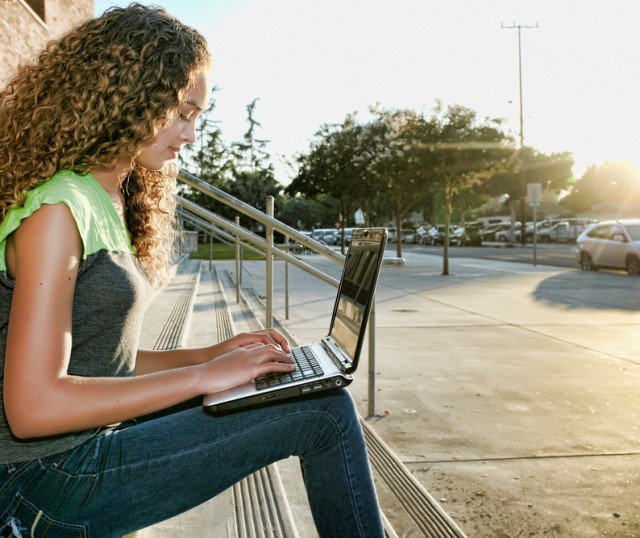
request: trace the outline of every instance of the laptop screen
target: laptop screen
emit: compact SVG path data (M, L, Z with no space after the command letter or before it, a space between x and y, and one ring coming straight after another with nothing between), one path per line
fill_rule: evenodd
M381 263L386 243L386 230L382 228L354 229L350 246L346 256L341 285L337 296L332 324L328 335L335 341L348 353L352 360L356 360L359 354L366 328L362 320L366 320L373 301Z

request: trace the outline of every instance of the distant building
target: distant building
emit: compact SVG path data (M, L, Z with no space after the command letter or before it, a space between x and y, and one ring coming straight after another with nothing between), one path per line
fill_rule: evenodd
M59 37L80 23L94 16L94 0L0 0L0 87L3 87L14 73L17 66L34 58L44 47L48 41Z

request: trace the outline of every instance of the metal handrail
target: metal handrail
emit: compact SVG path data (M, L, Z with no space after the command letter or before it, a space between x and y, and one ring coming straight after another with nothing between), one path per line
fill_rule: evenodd
M267 249L267 241L260 236L190 201L178 195L178 202L190 215L191 220L200 217L196 222L201 226L205 227L214 234L235 243L236 237L243 239L242 244L261 254L265 253ZM339 281L285 251L275 248L272 253L275 256L289 262L334 287L338 287ZM341 256L342 262L345 256Z
M342 264L344 261L344 256L339 253L293 228L225 192L186 172L181 170L178 177L180 181L192 187L206 195L226 205L264 225L273 227L273 230L278 232L295 240L302 245L315 252L323 255L335 262Z
M235 242L237 246L243 245L266 254L266 280L265 287L266 315L265 326L270 328L273 324L273 258L277 257L284 260L285 264L290 263L311 275L335 287L340 284L337 280L290 254L285 244L283 249L273 243L273 232L278 232L312 251L321 254L342 266L345 256L274 218L273 213L273 197L268 197L267 202L268 214L257 209L187 172L181 170L178 176L178 180L211 198L241 213L262 224L267 231L265 239L240 226L237 217L234 223L181 196L177 197L178 207L182 208L181 215L200 227L225 240ZM368 400L368 416L374 416L375 401L375 304L372 308L368 328L369 353ZM236 276L236 287L240 286L241 268ZM284 290L288 298L288 281ZM236 253L241 252L242 248L237 248Z

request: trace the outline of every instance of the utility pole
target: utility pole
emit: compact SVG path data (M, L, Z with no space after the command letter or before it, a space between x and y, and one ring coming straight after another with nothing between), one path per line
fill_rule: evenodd
M525 155L524 151L523 106L522 75L522 60L521 33L522 29L531 29L538 28L538 23L536 22L535 26L531 25L523 25L514 23L510 25L501 24L501 28L506 29L517 29L518 35L518 61L519 83L519 135L520 157L520 169L521 193L520 207L521 219L521 244L526 245L526 235L525 202L527 191L524 163ZM535 230L532 231L535 235Z

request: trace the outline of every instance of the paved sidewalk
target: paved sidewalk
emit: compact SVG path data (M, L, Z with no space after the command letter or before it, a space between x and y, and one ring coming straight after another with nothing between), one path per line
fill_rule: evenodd
M640 279L610 272L584 273L575 270L464 258L450 259L450 276L442 276L442 258L437 254L408 253L405 266L383 266L377 297L376 320L376 414L368 421L470 537L560 536L581 538L591 536L640 537L640 433L638 427L640 408L640 356L638 352L638 330L640 326ZM290 266L290 318L285 324L300 343L315 339L325 334L336 290ZM367 414L367 349L351 389L363 415ZM264 262L244 262L243 285L264 293ZM275 263L276 317L284 319L284 262ZM301 258L339 277L339 266L314 254ZM233 262L216 262L217 267L235 271Z

